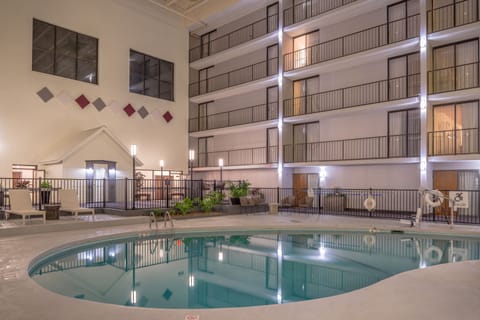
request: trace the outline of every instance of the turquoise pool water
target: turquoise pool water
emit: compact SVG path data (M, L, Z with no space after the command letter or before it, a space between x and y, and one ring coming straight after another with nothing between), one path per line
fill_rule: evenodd
M214 308L237 307L277 304L313 299L336 295L362 288L404 271L445 263L479 259L480 251L480 239L461 237L427 236L387 233L372 233L329 231L271 231L256 232L159 235L132 237L85 244L50 255L31 266L29 275L43 287L66 296L112 304L153 308Z

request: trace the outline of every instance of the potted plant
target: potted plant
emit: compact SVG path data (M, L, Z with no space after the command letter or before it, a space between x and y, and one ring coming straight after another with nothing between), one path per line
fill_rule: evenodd
M238 185L232 183L229 188L230 190L230 198L232 205L240 205L240 197L242 197L247 196L248 192L248 188L251 184L247 181L243 180L238 183Z
M40 185L41 201L42 204L49 204L50 197L51 191L52 186L51 186L50 182L46 181L42 181Z
M3 186L2 182L1 184L0 182L0 207L3 207L4 205L4 198L5 192Z

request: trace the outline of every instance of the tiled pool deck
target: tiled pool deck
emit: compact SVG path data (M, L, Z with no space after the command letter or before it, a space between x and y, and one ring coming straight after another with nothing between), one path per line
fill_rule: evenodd
M281 305L230 309L211 309L191 310L169 309L147 309L110 305L65 297L42 288L29 278L27 271L30 261L42 252L70 242L103 236L129 232L139 233L149 231L147 217L125 218L98 214L95 223L83 220L76 221L67 218L57 221L49 221L45 226L34 220L24 227L17 222L0 222L0 320L34 319L39 320L71 320L100 319L105 320L140 319L184 320L189 315L199 316L200 320L291 319L403 319L480 319L480 261L469 261L421 269L400 274L366 288L341 295L322 299ZM368 230L372 228L392 230L413 230L396 221L390 220L293 214L270 215L264 214L255 214L179 220L175 220L175 229L212 228L216 229L243 228L307 228L352 229ZM452 228L444 224L424 223L413 231L425 233L464 234L480 236L480 227L456 225Z

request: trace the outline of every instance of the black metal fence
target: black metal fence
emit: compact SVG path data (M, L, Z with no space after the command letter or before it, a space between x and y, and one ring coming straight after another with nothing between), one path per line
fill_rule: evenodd
M395 158L400 157L415 157L419 156L420 148L420 136L417 134L409 135L395 135L350 139L342 140L302 143L284 145L284 160L286 163L299 162L329 161L354 160Z
M229 182L218 180L166 180L146 179L139 180L125 179L110 180L104 179L22 179L0 178L0 209L8 209L10 205L8 195L10 189L25 188L30 191L33 206L40 209L46 204L42 192L49 192L48 203L59 203L58 190L63 189L73 189L77 191L81 206L93 208L106 208L130 210L135 209L170 208L185 197L202 199L212 191L220 191L229 199ZM452 204L445 200L441 207L433 209L426 204L422 195L415 189L312 188L274 188L252 187L249 194L260 198L263 204L277 203L280 211L297 213L399 219L410 219L416 212L418 208L422 208L424 221L432 221L449 222ZM467 208L457 208L454 212L454 223L480 224L480 190L454 190L465 194ZM375 209L369 212L364 206L364 202L371 195L377 203ZM48 181L52 187L47 189L39 187L43 181ZM448 191L443 190L445 195Z
M327 1L323 0L306 0L296 4L295 5L284 10L284 26L288 26L308 19L349 4L357 0L331 0Z
M479 87L479 63L477 62L472 63L443 68L439 68L428 72L428 90L430 94L475 88Z
M428 134L428 155L431 156L450 155L465 154L478 154L480 151L480 137L478 128L472 128L468 129L446 130L430 132Z
M217 113L201 117L198 117L189 119L189 132L196 132L204 130L215 129L228 127L259 122L269 120L278 119L278 102L272 102L268 104L262 104L230 111L226 112Z
M192 97L231 87L260 79L277 74L278 72L278 58L272 58L267 60L263 61L244 67L225 73L217 75L207 79L194 82L189 85L189 96Z
M273 163L278 162L278 146L270 146L268 147L247 148L230 150L207 152L199 152L196 162L192 165L196 167L218 167L218 160L223 159L225 166L254 165Z
M435 8L427 12L427 29L428 33L431 33L456 27L472 23L479 21L479 14L478 10L479 4L479 0L466 0L464 1L456 1L454 3Z
M190 63L198 60L223 51L268 34L278 29L278 14L274 14L237 29L219 37L204 43L191 49L189 55Z
M290 117L300 115L323 112L389 101L408 98L417 96L420 91L420 74L414 74L405 76L384 80L348 87L318 93L284 100L283 109L283 113L284 117Z
M289 71L350 55L412 38L418 37L420 16L418 15L411 16L347 35L331 40L310 46L284 55L284 71Z

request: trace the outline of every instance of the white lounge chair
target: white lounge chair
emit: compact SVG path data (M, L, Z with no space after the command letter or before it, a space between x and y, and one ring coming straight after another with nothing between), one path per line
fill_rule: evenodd
M44 225L46 222L46 212L44 211L37 210L32 207L32 204L29 191L25 189L17 189L13 190L9 190L10 208L9 210L5 210L5 218L7 221L10 214L18 215L22 216L22 223L25 224L25 217L38 216L42 216Z
M76 190L65 189L61 189L59 192L59 199L61 204L60 211L70 212L74 215L76 220L78 217L78 213L91 213L94 220L95 216L95 210L91 208L84 208L80 206Z

